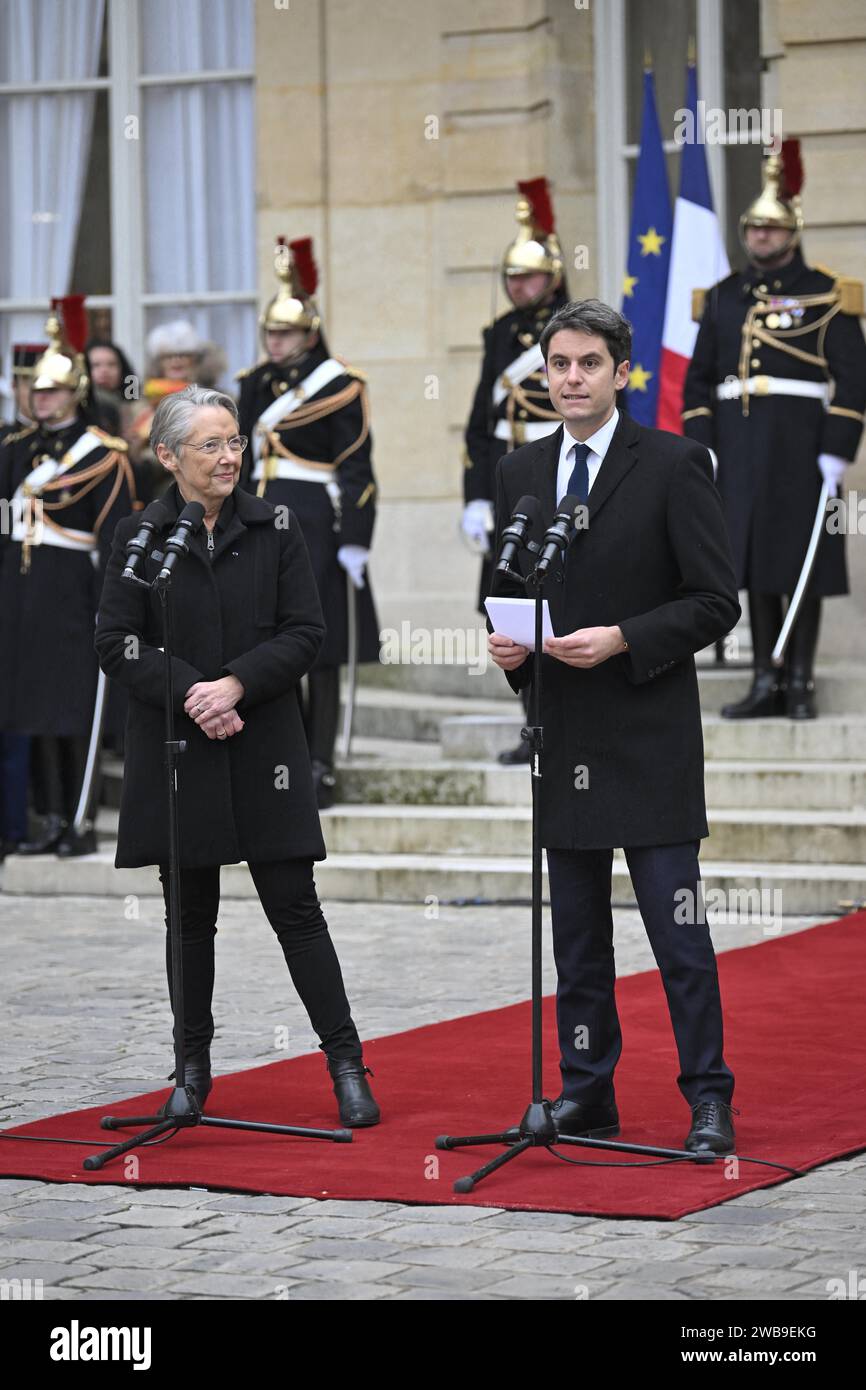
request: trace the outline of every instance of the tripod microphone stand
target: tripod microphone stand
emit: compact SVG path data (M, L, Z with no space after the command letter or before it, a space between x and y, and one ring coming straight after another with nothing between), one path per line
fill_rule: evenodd
M532 808L531 989L531 1055L532 1093L530 1102L519 1125L498 1133L463 1136L438 1136L434 1144L439 1151L474 1146L506 1146L505 1151L472 1173L455 1181L452 1189L458 1193L470 1193L478 1183L531 1148L563 1145L594 1148L699 1163L715 1162L716 1154L626 1143L557 1133L551 1112L551 1102L543 1096L542 1063L542 854L540 817L542 788L541 753L543 746L541 711L543 620L543 588L547 575L538 565L527 579L508 565L501 570L534 591L534 646L531 709L531 725L523 728L521 736L528 742L531 751Z
M172 966L172 997L174 1024L175 1088L158 1115L119 1118L108 1116L101 1118L101 1128L112 1131L146 1125L146 1130L100 1153L86 1157L82 1165L88 1172L101 1169L114 1159L134 1148L151 1143L169 1132L203 1126L218 1128L255 1131L349 1143L354 1138L350 1129L321 1129L243 1120L224 1119L203 1114L192 1088L185 1084L185 1059L181 903L179 875L179 838L176 794L178 759L186 749L186 741L175 739L172 679L173 629L171 602L171 573L163 570L152 585L136 577L129 567L123 577L146 588L154 588L160 600L163 630L166 770L166 786L169 833L169 926ZM172 542L176 550L185 553L188 549L187 540ZM141 555L131 542L130 550Z

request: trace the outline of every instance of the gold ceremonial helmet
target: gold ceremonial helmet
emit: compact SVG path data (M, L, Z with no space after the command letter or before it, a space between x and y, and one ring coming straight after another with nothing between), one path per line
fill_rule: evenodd
M515 216L519 230L513 242L507 248L502 259L502 277L505 285L509 276L543 273L553 277L542 293L533 300L533 304L559 286L562 282L564 269L561 247L555 231L552 205L546 178L537 179L518 182L519 197L516 207Z
M802 183L802 168L799 155L799 141L791 140L783 142L782 153L770 155L764 163L762 191L741 216L739 224L740 242L749 254L745 239L746 227L777 227L788 230L791 234L783 250L787 250L799 244L804 224L799 194Z
M312 253L312 238L304 238L288 243L285 237L278 237L274 257L275 274L280 283L279 288L260 316L260 327L262 342L266 346L265 333L270 329L300 329L311 333L317 331L321 322L317 307L312 297L317 286L318 277Z
M84 355L66 344L56 302L53 304L44 330L49 340L47 348L38 359L33 368L32 391L66 388L73 391L76 403L81 401L86 394L89 383Z

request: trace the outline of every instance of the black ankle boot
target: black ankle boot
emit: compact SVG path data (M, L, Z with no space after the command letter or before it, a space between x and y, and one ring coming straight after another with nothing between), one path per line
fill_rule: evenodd
M365 1076L374 1074L360 1060L328 1058L327 1064L338 1103L341 1123L348 1128L373 1126L380 1121L380 1111Z
M820 598L807 598L803 603L790 637L788 649L788 668L786 702L786 712L789 718L796 720L814 719L817 715L815 700L815 687L813 675L814 661L820 623Z
M779 715L783 713L784 697L778 673L772 670L755 670L751 689L741 701L723 706L721 710L722 717L729 719L744 719Z
M16 852L22 855L34 855L48 853L55 850L67 831L68 827L66 820L56 813L50 813L43 818L43 824L41 830L30 840L26 840L19 843Z
M212 1080L210 1054L209 1047L185 1059L185 1084L193 1089L199 1109L204 1112L205 1104L212 1088ZM158 1112L162 1115L169 1104L168 1100ZM176 1078L176 1072L172 1071L169 1076L170 1080Z

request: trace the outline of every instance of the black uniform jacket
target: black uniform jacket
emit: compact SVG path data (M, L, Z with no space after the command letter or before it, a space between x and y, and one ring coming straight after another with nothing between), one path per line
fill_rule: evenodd
M588 518L555 571L565 580L546 584L554 633L561 637L583 627L620 625L630 649L590 669L576 669L546 655L542 657L542 842L546 847L582 849L680 843L706 836L702 731L694 653L728 633L740 616L728 540L708 452L688 439L638 425L622 415L589 495ZM522 494L537 496L546 522L553 514L562 429L547 439L525 446L502 460L498 471L497 526L501 532ZM532 656L507 678L516 691L532 679ZM516 579L499 580L496 592L521 598L525 592ZM521 552L521 572L528 573L530 554Z
M730 536L738 585L762 593L792 594L801 571L823 483L817 456L826 452L853 461L860 440L866 396L866 345L857 315L833 311L831 304L801 305L800 299L832 292L835 277L805 265L798 251L789 265L777 271L749 270L731 275L708 292L697 340L684 385L684 433L714 449L718 457L718 483ZM835 385L829 410L821 399L784 395L749 395L747 415L741 399L717 400L715 386L742 373L753 379L764 376ZM809 590L816 597L848 592L843 527L837 534L823 533ZM776 327L773 316L788 315L789 327ZM757 324L760 337L747 331Z
M275 479L267 484L264 496L272 504L289 508L296 515L308 547L328 630L317 664L324 667L344 664L348 655L347 575L336 558L341 545L371 546L374 527L376 487L371 458L371 436L365 416L364 393L302 426L292 414L274 427L281 447L300 461L335 464L340 503L336 509L324 484L295 479ZM242 377L239 410L241 432L252 440L245 458L244 486L255 493L257 485L251 478L254 428L261 414L278 396L303 387L303 383L330 354L320 343L298 363L262 363ZM379 661L378 621L368 571L364 588L352 596L357 605L360 662ZM349 369L303 403L328 401L358 381Z
M91 732L98 671L93 645L96 605L115 527L131 511L133 500L120 462L92 483L75 480L111 455L120 458L115 441L106 436L106 444L93 449L64 475L69 488L44 494L51 507L43 513L65 528L90 533L97 527L98 564L87 550L67 549L44 542L29 548L29 570L22 572L22 544L5 533L0 539L0 729L38 735L86 737ZM78 419L66 429L50 431L31 426L9 434L0 448L0 500L9 501L33 468L46 456L60 460L88 428Z
M273 507L237 488L223 505L208 552L204 527L193 539L189 552L175 569L170 591L174 617L173 691L177 738L188 741L177 768L181 865L195 867L248 860L277 860L292 857L325 857L298 697L298 683L313 664L324 635L324 624L306 547L295 517L276 517ZM118 527L99 608L95 646L103 669L130 692L126 749L116 865L123 868L168 860L164 757L163 635L159 600L153 592L121 578L127 543L137 524L129 520ZM214 680L235 673L246 691L236 710L246 725L240 733L224 740L210 740L182 710L187 690L196 682ZM175 485L163 499L176 513L183 503ZM155 578L160 561L148 558L144 578Z

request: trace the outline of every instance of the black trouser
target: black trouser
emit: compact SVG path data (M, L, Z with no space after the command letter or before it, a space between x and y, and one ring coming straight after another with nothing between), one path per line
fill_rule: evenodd
M85 737L38 735L31 738L31 769L34 809L39 816L54 814L71 823L74 818L83 783L89 740Z
M301 858L248 864L263 909L278 938L294 984L325 1053L333 1059L361 1059L361 1043L351 1015L338 960L316 892L312 858ZM220 866L180 869L185 1028L185 1046L190 1057L209 1045L215 1033L211 1007L214 979L214 944L219 903ZM169 865L160 863L159 870L166 906L166 923L168 929ZM166 959L170 996L173 1000L171 940L167 930Z
M309 672L307 679L308 684L306 705L303 710L304 724L311 761L321 762L332 768L339 716L339 666L330 666L315 669Z
M547 850L554 948L558 976L557 1012L563 1096L590 1105L608 1105L614 1101L613 1079L622 1041L614 994L615 975L611 902L612 850ZM682 844L624 849L637 902L664 985L680 1061L678 1085L689 1105L712 1099L730 1103L735 1080L723 1057L723 1025L716 961L709 930L696 911L688 922L680 920L687 893L697 907L700 891L699 840Z
M12 843L17 843L27 839L27 821L29 770L29 736L0 732L0 840Z

